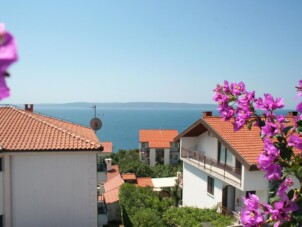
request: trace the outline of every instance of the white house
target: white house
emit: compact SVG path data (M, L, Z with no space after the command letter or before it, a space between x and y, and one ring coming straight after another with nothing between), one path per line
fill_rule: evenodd
M256 166L257 162L257 158L263 149L263 143L260 137L260 129L254 126L251 131L246 128L234 133L233 126L230 122L224 122L221 117L214 117L211 112L205 112L202 117L183 132L176 137L175 141L180 142L181 150L181 158L183 161L183 206L195 206L201 208L210 208L219 204L231 211L238 211L241 204L241 197L245 196L249 193L256 193L262 202L267 202L268 198L268 180L264 177L264 173L258 170Z
M152 166L156 164L177 164L179 160L179 143L172 140L178 135L178 130L167 130L160 129L156 130L139 130L139 141L140 159L146 162Z
M0 226L11 227L27 227L80 226L98 226L97 200L97 154L102 150L102 146L95 134L90 128L35 113L32 105L26 105L25 110L14 107L0 107Z

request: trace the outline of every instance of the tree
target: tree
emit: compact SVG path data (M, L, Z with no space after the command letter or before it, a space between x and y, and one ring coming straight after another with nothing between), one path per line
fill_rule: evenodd
M201 222L209 222L214 226L221 227L230 225L233 221L231 217L222 215L222 214L217 213L215 209L201 209L193 207L171 207L164 213L163 218L167 225L172 226L185 226L200 227L202 226Z
M161 215L154 209L148 208L144 208L146 209L139 209L134 215L132 219L133 221L133 226L138 227L147 227L151 226L162 227L166 226L161 218Z
M301 136L302 130L302 102L298 104L296 109L301 114L293 119L292 125L288 125L288 123L283 115L276 115L275 111L284 107L284 103L282 98L275 98L269 94L264 94L264 98L255 98L255 91L249 92L247 91L243 82L230 84L226 80L223 85L216 85L214 99L218 104L218 109L224 121L232 121L235 132L244 127L251 129L254 126L259 127L261 131L261 137L264 144L264 148L258 159L258 168L265 172L265 177L269 180L271 187L269 204L259 202L259 198L255 195L251 195L247 198L243 198L245 206L241 213L241 220L244 225L253 226L259 226L269 222L275 226L302 226L302 220L302 152L302 140ZM300 182L300 188L293 188L293 184L292 176L295 176ZM302 96L302 80L300 80L298 88L298 96ZM266 214L269 216L267 220L265 218Z
M154 219L154 223L158 223L161 227L159 219L162 220L162 214L168 209L174 205L174 202L172 198L168 198L160 199L156 193L149 187L144 188L138 187L134 185L125 183L127 184L122 185L120 189L119 197L120 205L123 211L123 216L128 216L131 222L135 226L148 226L148 222L149 219L145 219L145 223L143 218L139 218L139 222L138 219L137 211L143 216L149 215L158 217ZM150 226L157 226L155 225L149 225Z

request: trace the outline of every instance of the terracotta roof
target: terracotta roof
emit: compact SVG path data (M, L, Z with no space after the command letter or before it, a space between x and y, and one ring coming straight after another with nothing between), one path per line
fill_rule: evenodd
M108 153L112 153L113 147L113 146L112 142L101 142L101 144L103 147L103 152Z
M80 125L54 118L53 118L32 112L23 110L16 107L0 107L0 147L2 147L2 152L9 151L42 151L65 150L102 150L102 146L94 132L90 128Z
M105 192L103 195L107 204L113 203L119 200L119 190L120 186L124 184L124 181L121 176L119 172L119 169L117 165L113 165L112 168L112 170L107 172L107 180L104 185Z
M139 177L141 178L137 178L137 185L141 187L145 187L149 186L150 187L154 187L152 181L150 177Z
M262 151L263 147L263 142L260 137L260 129L257 127L253 127L249 130L245 127L235 133L231 122L227 122L223 121L221 117L207 116L200 119L179 135L175 139L176 142L182 137L194 137L199 135L208 130L234 154L238 160L249 167L257 165L257 159ZM286 117L286 119L293 123L292 117ZM293 125L290 122L289 125Z
M136 176L135 173L123 173L122 176L123 180L136 180Z
M111 170L109 171L107 171L107 181L108 181L114 178L115 176L120 175L119 169L118 165L113 165Z
M139 141L140 143L144 142L148 142L150 148L170 148L170 143L174 141L172 140L178 135L178 131L176 130L166 130L161 129L157 130L140 130L139 133Z
M105 182L104 186L105 192L106 192L110 191L119 187L123 184L124 184L124 180L122 179L120 175L118 175L108 181L106 182Z
M114 203L115 202L119 201L119 188L116 188L112 190L104 193L103 195L105 199L106 204Z

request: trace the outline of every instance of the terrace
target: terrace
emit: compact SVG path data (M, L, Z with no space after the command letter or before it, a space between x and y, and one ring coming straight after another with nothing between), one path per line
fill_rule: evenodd
M181 150L181 159L186 162L218 178L237 187L241 188L241 169L230 166L226 164L223 164L214 159L208 157L201 152L199 151L191 150L183 148Z

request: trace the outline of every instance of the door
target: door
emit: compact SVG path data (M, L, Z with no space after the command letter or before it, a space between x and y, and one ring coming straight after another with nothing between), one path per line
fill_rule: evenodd
M234 211L235 207L235 188L233 186L229 185L228 185L224 187L222 193L223 193L222 196L222 205L228 209L229 210Z

